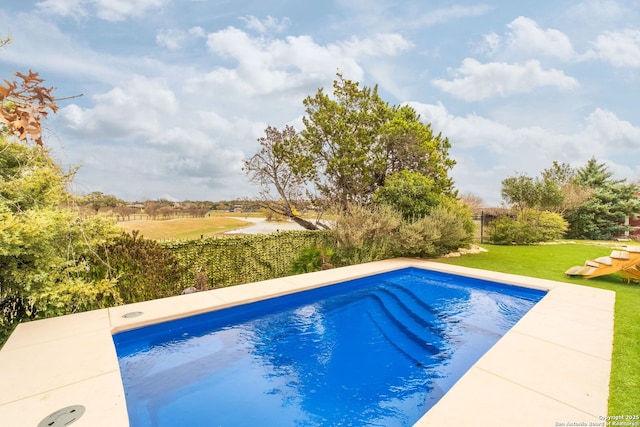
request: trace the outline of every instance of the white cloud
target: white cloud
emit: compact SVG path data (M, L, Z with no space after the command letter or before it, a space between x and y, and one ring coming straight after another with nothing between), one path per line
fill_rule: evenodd
M412 44L399 34L380 34L364 39L353 37L348 40L320 46L309 36L290 36L283 39L266 38L261 36L253 37L243 31L233 27L228 28L208 35L207 45L212 52L236 63L234 68L217 67L203 78L190 79L189 84L192 88L202 84L230 87L243 94L266 94L303 88L308 89L309 85L332 80L339 69L348 79L360 80L363 76L363 70L358 61L368 58L395 55L410 48Z
M626 30L614 32L606 32L598 36L593 44L593 48L590 52L592 55L608 62L615 67L625 67L640 68L640 30L632 29L626 29Z
M59 116L69 131L77 135L97 135L116 138L125 137L144 137L146 142L162 141L156 136L164 127L167 117L178 112L178 101L173 91L166 87L166 83L160 79L151 79L140 76L134 76L131 80L102 94L95 95L93 99L96 105L92 108L84 109L74 104L67 106L60 111Z
M183 151L183 138L188 138L192 135L174 133L171 140L174 149L170 150L165 146L147 146L140 144L129 144L125 146L116 144L88 144L78 141L73 148L74 155L82 165L74 180L74 190L85 194L94 191L102 191L131 201L135 200L156 199L168 194L180 200L223 200L252 195L253 189L240 172L242 153L211 144L206 151L194 149Z
M160 136L165 146L173 148L167 151L165 166L179 175L200 178L212 177L227 174L232 171L237 175L241 170L241 162L244 155L240 149L229 147L221 147L217 139L197 128L174 127L166 130Z
M534 20L520 16L507 25L509 31L505 45L510 51L515 52L534 54L542 54L566 60L572 59L575 55L572 45L568 37L560 31L555 29L541 29Z
M458 69L454 70L454 80L437 79L432 81L433 85L458 98L468 101L479 101L497 96L502 97L531 92L540 87L554 87L564 90L576 89L580 84L573 78L565 75L563 71L555 69L543 70L538 60L531 60L522 65L496 62L483 64L473 58L466 58Z
M169 29L167 30L159 30L156 36L156 42L158 45L163 46L170 50L176 50L181 48L186 38L186 34L184 31L175 29Z
M482 54L493 55L497 53L500 49L502 45L501 37L497 34L492 32L488 34L483 35L482 41L478 45L476 48L476 52Z
M155 198L159 194L176 194L183 198L199 198L216 188L216 194L227 194L233 192L218 187L223 185L245 195L248 188L241 173L242 160L245 156L243 149L250 145L252 150L262 122L258 124L242 117L228 117L212 112L201 112L188 105L182 105L166 80L136 76L106 92L93 96L93 107L85 108L73 104L62 109L56 118L59 132L65 135L66 145L74 145L73 152L83 165L78 181L105 182L131 200L146 196ZM135 183L126 181L135 175L147 193L143 195ZM92 150L84 150L84 141L92 141Z
M486 14L489 9L487 5L466 6L454 5L449 7L436 9L416 17L408 17L407 22L401 24L410 27L416 27L431 26L437 24L442 24L454 20L466 17L471 17L480 16Z
M437 131L442 131L444 135L455 141L457 147L464 146L465 148L482 147L494 152L500 152L506 149L503 140L503 136L510 133L511 129L505 125L474 114L470 114L465 117L456 116L450 113L443 104L425 104L414 102L410 104L422 117L427 122L432 124Z
M577 56L570 40L564 33L556 29L543 29L533 20L526 17L520 16L507 24L505 33L502 37L494 32L485 34L475 51L492 56L529 57L536 55L543 55L567 61L573 59Z
M266 33L272 31L278 33L284 31L290 24L290 20L286 17L279 20L279 19L269 16L262 20L254 16L247 16L239 18L244 21L248 29L253 30L260 33Z
M136 63L135 58L122 58L103 52L97 52L88 48L81 40L75 40L66 33L62 31L52 22L37 14L25 14L20 16L20 25L11 31L12 43L2 50L2 62L15 65L19 69L31 69L40 71L43 77L55 73L76 79L84 79L88 78L93 81L116 81L122 79L126 73L126 69ZM0 10L0 26L11 28L12 20ZM64 95L74 95L78 93Z
M99 18L108 21L120 21L132 16L139 16L145 13L149 9L160 8L169 2L169 0L44 0L35 4L39 9L46 13L63 16L69 16L75 18L85 18L94 14Z
M385 55L392 56L396 55L413 47L413 43L408 40L399 34L392 33L390 34L377 34L372 38L361 39L355 36L345 42L339 43L342 48L345 55L357 58L368 56L372 57Z
M629 122L620 119L612 112L598 108L586 118L585 135L594 140L601 141L611 146L614 151L621 151L627 148L640 150L640 128L634 126Z
M189 34L195 37L199 37L203 38L206 37L206 33L204 29L203 28L199 26L196 26L189 29Z
M170 50L174 51L183 48L186 42L193 39L204 38L207 36L202 27L197 26L189 29L187 32L180 29L167 29L159 30L156 35L156 43L161 46L163 46Z

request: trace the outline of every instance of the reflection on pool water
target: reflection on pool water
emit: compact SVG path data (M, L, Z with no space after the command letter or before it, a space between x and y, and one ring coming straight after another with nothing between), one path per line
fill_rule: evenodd
M258 425L303 426L345 425L408 426L414 423L503 335L543 296L545 292L411 267L328 286L119 333L113 336L118 354L131 426L254 426Z

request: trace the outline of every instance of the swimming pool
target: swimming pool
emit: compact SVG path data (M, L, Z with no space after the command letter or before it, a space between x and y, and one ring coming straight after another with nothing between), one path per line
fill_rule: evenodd
M114 334L131 426L164 425L412 425L508 330L546 293L541 291L410 267L386 273Z

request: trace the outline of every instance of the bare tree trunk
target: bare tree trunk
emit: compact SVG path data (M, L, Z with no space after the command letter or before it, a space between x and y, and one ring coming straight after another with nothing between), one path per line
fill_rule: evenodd
M290 218L295 222L301 226L308 230L319 230L319 227L311 222L299 217L295 216L296 215L291 215Z

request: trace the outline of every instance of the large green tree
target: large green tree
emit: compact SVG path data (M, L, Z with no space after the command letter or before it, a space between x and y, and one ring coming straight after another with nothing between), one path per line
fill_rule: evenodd
M345 78L339 73L330 95L320 88L315 95L307 97L303 102L306 114L303 118L304 127L299 134L289 125L281 131L269 126L265 131L265 136L259 139L260 151L244 162L244 171L254 183L259 185L264 204L274 212L287 216L310 230L318 226L300 218L293 209L295 202L304 196L320 209L332 207L344 212L352 204L368 204L373 200L374 194L391 180L391 186L385 191L380 190L378 198L382 202L393 205L417 195L428 197L423 204L434 205L439 198L453 198L457 195L453 181L447 174L456 163L447 155L451 145L441 134L435 134L429 124L424 123L416 111L408 106L389 106L378 94L377 86L370 88ZM407 186L400 182L403 177L410 177L412 184ZM412 214L424 215L425 210L420 208ZM405 189L412 194L397 194ZM413 208L394 206L405 211Z
M332 95L326 94L321 87L314 96L309 96L303 101L307 115L302 119L305 127L301 132L297 151L292 158L294 171L314 184L322 199L344 208L350 203L368 203L376 189L384 185L389 175L404 170L419 173L432 180L435 191L448 195L454 195L453 181L447 174L455 163L448 155L450 144L448 140L433 132L430 125L423 123L419 115L409 106L390 106L380 98L376 85L370 88L344 78L340 73L334 82Z
M502 181L501 194L504 202L513 208L520 210L537 207L540 205L543 192L543 185L541 181L525 174L518 175L506 178Z
M590 197L578 207L567 213L566 217L569 223L568 237L584 239L610 239L617 235L622 234L628 228L623 224L626 216L632 217L640 213L640 188L637 184L629 183L623 179L613 179L613 173L605 164L598 162L595 158L591 158L584 167L577 170L574 180L577 184L591 189Z
M542 171L539 177L531 177L525 174L519 174L502 180L501 193L504 202L511 207L519 211L527 209L533 209L562 214L575 209L582 204L590 197L592 190L587 186L575 179L576 170L567 164L554 161L551 167Z
M449 157L448 152L451 147L450 141L439 133L435 135L430 124L423 122L421 116L411 107L405 105L392 107L392 117L383 127L380 139L382 150L381 156L383 168L376 183L377 188L385 185L388 177L404 170L422 175L432 182L432 190L444 196L456 196L453 179L447 175L455 165L455 161Z

